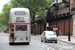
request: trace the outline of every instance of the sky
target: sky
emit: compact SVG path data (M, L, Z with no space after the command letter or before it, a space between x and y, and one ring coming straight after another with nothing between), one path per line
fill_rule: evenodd
M3 5L10 1L11 0L1 0L0 3L0 14L2 11Z

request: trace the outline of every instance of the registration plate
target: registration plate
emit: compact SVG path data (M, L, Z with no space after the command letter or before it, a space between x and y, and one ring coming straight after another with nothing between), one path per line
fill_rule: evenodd
M23 38L20 38L20 40L23 40Z

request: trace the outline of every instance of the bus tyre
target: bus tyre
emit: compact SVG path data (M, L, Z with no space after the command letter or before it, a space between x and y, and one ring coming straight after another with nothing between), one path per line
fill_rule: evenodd
M9 43L9 45L14 45L14 43Z
M29 43L26 44L29 45Z
M9 45L12 45L12 43L9 43Z

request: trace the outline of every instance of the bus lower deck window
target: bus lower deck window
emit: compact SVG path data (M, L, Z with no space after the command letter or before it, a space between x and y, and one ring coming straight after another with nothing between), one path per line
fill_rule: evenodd
M16 25L16 31L27 31L27 25Z

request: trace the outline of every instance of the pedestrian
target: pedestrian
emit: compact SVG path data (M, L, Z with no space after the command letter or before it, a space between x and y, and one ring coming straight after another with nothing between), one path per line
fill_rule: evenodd
M62 34L60 30L59 29L59 34L61 37L61 33Z

